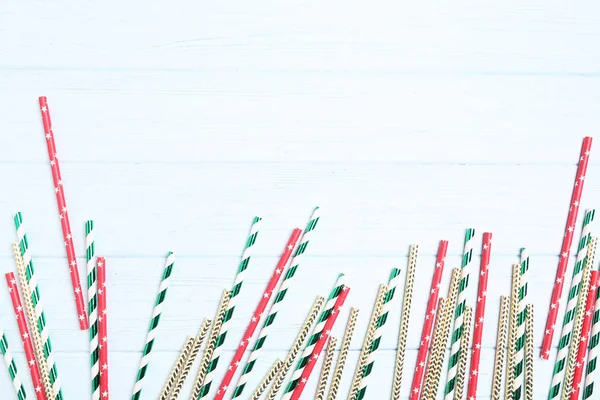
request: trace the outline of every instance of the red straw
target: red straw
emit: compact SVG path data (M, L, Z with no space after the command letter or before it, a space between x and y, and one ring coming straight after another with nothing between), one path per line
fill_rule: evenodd
M36 396L38 400L47 400L44 392L43 385L38 366L35 356L32 341L28 329L27 323L20 298L14 274L12 272L5 275L9 293L11 298L19 330L22 340L25 353L29 368L30 373L35 390Z
M65 247L71 276L80 327L81 330L87 330L89 326L83 296L72 237L68 213L64 193L64 189L61 175L59 165L47 100L45 96L40 96L39 102L46 141L57 202L63 234Z
M311 357L307 363L300 377L299 383L292 393L290 400L298 400L300 397L309 379L311 373L314 368L325 345L330 335L336 320L350 290L350 287L345 286L343 290L338 297L331 315L326 322L323 329L323 333L315 345Z
M439 289L444 267L448 244L448 241L442 239L439 246L434 273L432 280L430 294L427 306L427 312L422 332L421 338L411 390L409 400L419 400L423 378L425 370L427 355L432 334L432 330L435 317L439 294Z
M551 297L551 303L546 323L545 332L541 349L541 357L546 360L549 358L559 308L559 304L562 293L575 227L580 204L592 141L592 137L585 137L582 146L573 190L570 205L566 226L561 249L555 282Z
M480 274L478 286L478 294L475 317L472 354L471 358L469 380L467 395L467 399L476 398L478 382L481 347L484 323L485 309L487 294L487 288L490 257L491 251L492 233L486 232L483 235L482 252L480 266Z
M295 228L277 265L270 279L263 295L257 307L245 332L227 371L220 385L214 400L222 400L229 386L237 368L240 364L245 351L249 346L256 329L274 291L279 281L295 247L302 231L301 229Z
M594 311L594 307L598 286L600 283L600 273L597 271L592 271L590 279L590 284L587 296L586 305L581 334L581 338L578 344L577 360L574 372L570 400L578 400L585 362L585 358L589 340Z
M106 262L104 257L97 257L97 280L98 288L97 292L98 298L98 326L99 348L100 378L100 392L102 399L109 399L108 372L108 348L107 313L106 286Z

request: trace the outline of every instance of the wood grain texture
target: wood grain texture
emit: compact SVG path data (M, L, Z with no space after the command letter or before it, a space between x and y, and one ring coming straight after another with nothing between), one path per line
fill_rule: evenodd
M89 398L87 335L78 330L36 96L48 95L82 277L84 269L84 220L93 219L97 222L97 252L109 259L111 398L125 400L130 395L164 258L169 249L178 254L144 393L156 398L185 337L196 333L203 319L213 314L223 289L231 286L252 216L260 214L264 222L222 357L229 360L259 298L285 239L294 226L303 227L314 205L322 207L322 216L295 283L248 384L254 388L276 358L285 356L316 294L326 294L338 273L344 272L352 289L349 305L368 310L391 267L405 268L410 243L420 244L404 375L411 378L438 240L449 239L448 266L459 266L465 227L494 233L486 318L496 322L500 295L510 294L510 266L517 261L520 246L531 250L529 297L540 315L535 322L535 346L539 346L582 137L598 133L600 96L600 7L588 0L574 4L536 0L483 3L472 0L444 3L375 1L289 2L171 2L152 5L136 0L125 3L111 0L96 4L14 2L0 11L0 211L0 243L0 272L14 271L9 243L15 240L11 214L23 211L65 398ZM391 386L401 297L392 309L377 358L378 370L367 396L372 400L389 396ZM478 396L489 399L496 324L485 324ZM600 150L593 148L581 207L597 207L600 201ZM19 342L7 293L0 295L0 321L10 342ZM536 398L546 396L553 365L535 358ZM368 315L360 316L355 336L364 337ZM353 343L347 365L355 365L361 343ZM352 374L345 374L338 396L344 399ZM477 284L472 284L466 304L474 305ZM22 349L14 347L15 361L24 366ZM1 371L0 390L10 385L7 373ZM341 337L345 325L339 322L331 334ZM311 397L317 380L312 379L305 395Z

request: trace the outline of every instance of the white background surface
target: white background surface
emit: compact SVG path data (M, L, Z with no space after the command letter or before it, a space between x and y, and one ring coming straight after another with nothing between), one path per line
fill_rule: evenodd
M438 240L450 239L444 286L453 267L459 266L465 228L476 227L478 256L482 232L494 232L479 397L489 398L499 297L509 293L510 269L523 245L531 250L530 297L536 308L536 347L540 344L582 137L596 134L600 99L599 10L595 2L512 1L492 4L466 0L452 3L387 2L110 2L78 4L36 2L4 4L0 13L0 211L0 271L14 271L10 243L15 240L12 213L23 211L66 400L89 398L88 334L78 329L37 101L39 95L48 95L81 270L84 277L84 220L96 220L97 250L108 262L111 397L116 400L130 397L166 252L173 249L177 259L142 397L155 399L186 336L195 334L203 318L213 316L221 291L231 285L253 215L265 218L216 378L220 380L292 227L304 227L314 205L322 206L322 218L247 390L248 394L277 357L284 357L316 294L327 295L338 273L345 272L352 290L348 303L362 309L340 397L347 391L378 285L387 281L391 267L406 269L408 245L421 245L403 389L408 394ZM390 392L401 298L396 297L366 398L385 399ZM0 316L31 397L31 388L8 295L2 288ZM600 157L593 148L581 209L600 205ZM536 351L536 399L547 395L553 361L541 362ZM0 398L12 399L7 372L0 371ZM347 306L333 334L340 337L347 318ZM475 305L476 279L471 279L469 305ZM317 370L304 397L311 398Z

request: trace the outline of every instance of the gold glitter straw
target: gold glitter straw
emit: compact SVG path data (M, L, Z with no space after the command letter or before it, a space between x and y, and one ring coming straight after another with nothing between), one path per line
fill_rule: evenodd
M335 368L333 374L332 382L328 394L327 400L336 400L348 353L355 328L359 312L359 309L352 307L350 313L343 338L340 352L338 356Z
M170 395L174 385L177 383L179 376L182 370L185 365L185 362L192 350L194 342L194 338L188 337L185 342L183 347L179 354L166 382L165 383L159 397L160 400L170 400Z
M561 399L565 400L569 399L572 389L573 379L578 350L579 340L576 339L581 338L583 320L586 309L586 299L588 294L591 272L592 267L595 265L595 259L596 249L598 241L598 237L592 237L588 246L588 253L583 268L583 272L580 289L578 295L577 307L574 319L573 331L571 337L575 339L570 342L569 351L563 384L563 389Z
M391 400L399 400L400 398L402 380L407 340L411 307L417 262L418 252L418 245L414 244L410 246L407 272L404 289L404 295L401 314L400 326L399 330L395 365Z
M254 392L251 396L249 400L259 400L262 395L266 389L280 371L283 365L283 361L277 359L273 365Z
M20 252L19 245L12 242L13 253L19 279L29 325L31 327L30 334L33 340L34 348L45 393L48 400L55 398L53 388L50 379L48 366L43 349L42 340L38 328L34 309L31 298L31 291L26 278L25 269L25 265Z
M458 363L458 369L456 378L456 382L454 400L462 400L465 386L465 376L467 363L469 342L472 328L472 308L466 305L464 313L464 322L463 329L460 340L460 353Z
M324 400L325 398L327 386L328 381L333 359L336 345L337 345L337 338L333 337L330 337L328 343L323 364L322 365L319 381L317 388L317 392L314 400Z
M524 396L525 400L533 400L534 386L534 331L533 333L534 325L534 308L533 304L528 304L526 308L525 335L526 335L525 342L525 368L524 377L525 375Z
M446 298L440 298L438 304L434 330L431 345L431 351L427 363L424 379L423 390L421 398L425 400L435 399L443 365L443 358L447 344L450 324L450 318L448 312L448 303Z
M217 311L206 348L201 361L190 398L190 400L195 400L199 397L209 365L215 346L216 342L222 323L224 315L227 309L230 298L231 292L230 290L224 290Z
M323 297L319 296L313 304L294 342L290 351L285 359L282 367L277 375L273 384L267 395L267 400L274 400L278 393L284 381L287 374L294 363L297 355L300 350L305 339L315 322L318 315L325 301Z
M512 282L510 304L509 327L508 352L505 381L505 400L512 400L514 387L515 352L515 344L517 337L518 307L520 283L520 264L514 264L512 268Z
M500 310L497 334L496 348L494 364L494 369L492 383L492 393L491 400L501 400L501 395L502 381L508 338L508 329L510 309L510 299L506 296L501 296L500 301Z
M372 312L367 332L364 339L362 348L359 357L348 396L348 400L356 400L356 396L358 392L360 382L363 370L366 364L366 360L368 355L368 350L370 346L377 326L377 322L382 310L384 299L388 289L387 285L383 284L380 287Z
M179 377L176 385L172 393L170 400L177 400L178 396L179 396L195 360L204 341L209 330L212 320L208 319L205 319L202 324L200 329L194 341L193 347L191 352L187 358L185 364L184 368Z

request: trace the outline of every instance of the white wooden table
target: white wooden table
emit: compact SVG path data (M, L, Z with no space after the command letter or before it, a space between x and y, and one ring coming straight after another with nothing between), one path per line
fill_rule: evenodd
M222 289L230 287L253 215L265 218L216 379L220 380L292 227L304 227L313 206L321 205L323 216L249 385L253 388L276 357L284 357L316 294L327 295L338 273L345 272L352 290L348 303L362 310L341 392L345 396L379 283L385 282L392 267L406 268L408 245L419 243L420 254L403 392L408 394L438 240L450 240L445 286L452 267L459 266L465 228L477 228L477 258L484 230L494 234L479 395L489 399L499 296L509 293L510 269L523 245L531 252L530 297L536 308L536 346L540 345L582 137L598 133L600 96L600 8L593 2L513 1L494 3L464 0L457 2L258 2L106 2L98 3L36 2L4 4L0 13L0 239L1 273L15 270L9 244L16 238L11 215L23 211L66 400L89 398L88 339L78 328L36 97L48 95L82 273L84 277L84 220L96 220L98 253L108 258L111 397L116 400L130 397L166 252L173 249L177 259L142 398L155 398L186 336L195 334L203 318L213 315ZM401 299L397 298L385 331L367 399L384 399L389 396ZM0 325L5 328L29 393L33 397L9 297L2 283L0 298ZM600 206L600 151L593 148L582 208ZM536 361L536 399L547 395L553 362ZM0 398L13 399L7 372L0 371ZM349 307L336 324L334 335L341 336ZM474 305L477 280L471 279L469 303ZM314 377L305 399L314 391Z

